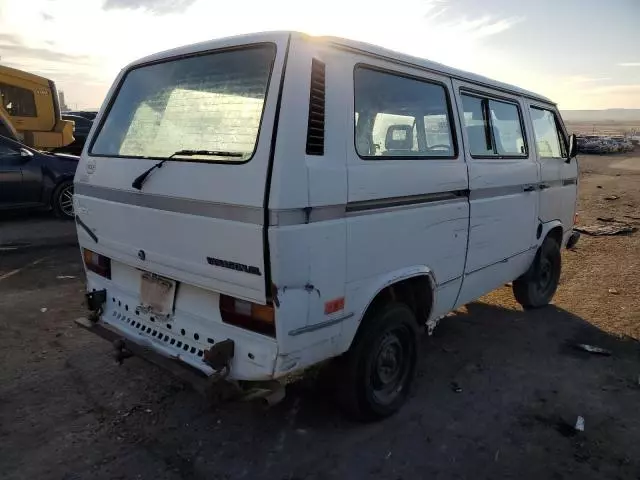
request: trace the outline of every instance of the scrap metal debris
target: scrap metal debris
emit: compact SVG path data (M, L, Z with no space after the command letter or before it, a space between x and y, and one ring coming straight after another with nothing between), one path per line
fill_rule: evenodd
M582 416L578 416L576 422L575 426L575 430L580 432L584 432L585 428L585 420Z
M608 201L616 200L620 198L620 196L616 195L610 195L603 198L606 200L610 200Z
M611 356L611 351L603 348L592 345L586 344L576 344L575 347L589 353L606 356Z
M608 289L608 291L610 294L617 295L619 294L619 291L615 288L612 287Z
M638 229L630 224L620 222L609 225L596 225L578 226L574 227L575 230L593 236L607 236L632 234Z
M634 145L631 137L621 136L589 135L579 135L577 138L578 153L598 154L617 153L624 153L634 151Z

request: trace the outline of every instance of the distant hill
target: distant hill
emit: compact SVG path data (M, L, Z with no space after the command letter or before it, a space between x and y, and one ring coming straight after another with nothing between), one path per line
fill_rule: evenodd
M561 114L564 120L568 122L640 122L640 109L606 109L604 110L562 110Z

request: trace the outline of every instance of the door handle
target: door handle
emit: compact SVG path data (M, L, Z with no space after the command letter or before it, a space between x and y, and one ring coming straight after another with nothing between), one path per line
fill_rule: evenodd
M540 190L544 190L550 187L548 184L540 184L539 187Z
M530 192L535 191L536 187L532 185L527 185L529 186L525 186L523 189L524 192Z

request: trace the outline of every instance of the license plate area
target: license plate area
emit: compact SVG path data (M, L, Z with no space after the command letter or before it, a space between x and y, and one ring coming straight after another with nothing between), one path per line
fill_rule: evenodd
M174 306L177 282L173 280L148 272L143 272L141 276L140 301L140 309L145 312L156 315L162 319L168 319L173 312Z

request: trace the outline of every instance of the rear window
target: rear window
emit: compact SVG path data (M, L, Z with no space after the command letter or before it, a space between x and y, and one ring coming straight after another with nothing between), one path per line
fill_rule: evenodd
M103 156L164 159L183 150L220 152L220 155L194 155L175 159L240 163L250 160L256 147L266 94L275 54L275 45L268 44L168 61L134 69L127 73L89 152L93 155ZM234 155L224 155L225 151Z

